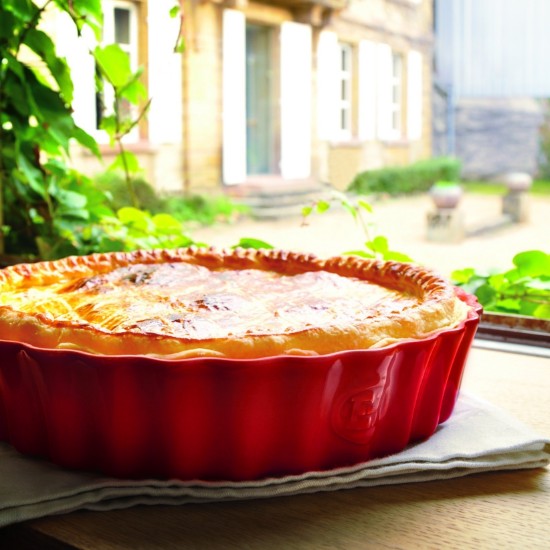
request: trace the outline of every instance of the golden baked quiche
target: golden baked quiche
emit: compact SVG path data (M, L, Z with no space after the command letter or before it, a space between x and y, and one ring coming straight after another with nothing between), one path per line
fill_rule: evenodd
M0 339L22 342L41 348L75 349L96 354L117 355L145 355L170 359L205 356L237 358L257 358L284 354L303 355L328 354L339 351L383 347L404 339L421 339L435 332L456 326L467 317L469 306L457 298L453 285L427 269L410 264L369 260L351 256L322 259L306 254L277 251L235 249L231 251L191 247L186 249L143 251L75 256L56 261L12 266L0 271Z

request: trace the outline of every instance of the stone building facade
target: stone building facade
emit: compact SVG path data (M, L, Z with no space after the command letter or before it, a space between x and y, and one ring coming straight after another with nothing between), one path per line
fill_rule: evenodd
M431 156L432 24L432 0L277 0L270 2L239 0L210 0L186 3L183 27L187 47L181 55L173 52L179 21L167 15L173 3L166 0L104 0L104 8L112 23L109 29L115 40L123 38L136 63L145 67L145 76L153 102L148 118L128 141L128 148L137 152L146 168L146 176L158 189L170 192L231 190L257 186L275 189L289 185L328 183L342 190L359 171L391 165L408 163ZM75 117L86 130L98 133L93 90L93 69L83 50L78 50L73 37L64 40L70 63L76 72ZM89 171L101 170L93 159L77 154L77 162Z

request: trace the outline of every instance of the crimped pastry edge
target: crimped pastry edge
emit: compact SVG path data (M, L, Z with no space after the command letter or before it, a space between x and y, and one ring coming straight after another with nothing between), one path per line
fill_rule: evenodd
M408 290L422 298L419 306L398 317L385 317L346 327L313 328L287 334L254 335L203 340L185 339L154 334L114 333L88 325L80 326L70 322L52 320L41 314L30 314L15 310L8 305L0 306L0 339L18 341L42 348L72 349L103 355L142 355L174 359L209 356L236 358L257 358L284 354L299 355L322 355L345 350L379 348L387 346L404 339L422 339L435 332L454 327L467 317L469 307L457 297L453 286L435 272L420 266L400 262L371 260L353 256L339 256L323 259L311 254L280 250L224 249L190 247L170 250L162 249L94 254L87 256L73 256L54 261L14 265L0 271L0 289L29 286L33 283L50 284L61 279L68 273L83 276L104 273L120 267L139 263L188 262L212 268L254 269L271 270L287 275L324 270L344 276L355 277L396 289Z

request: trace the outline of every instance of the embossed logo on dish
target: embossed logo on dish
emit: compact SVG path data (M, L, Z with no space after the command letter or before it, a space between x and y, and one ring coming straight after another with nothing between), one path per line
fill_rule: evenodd
M376 423L378 416L378 407L382 392L381 388L377 387L372 387L354 392L353 394L343 395L336 402L332 414L332 425L333 429L337 435L345 439L354 443L365 443L371 435Z

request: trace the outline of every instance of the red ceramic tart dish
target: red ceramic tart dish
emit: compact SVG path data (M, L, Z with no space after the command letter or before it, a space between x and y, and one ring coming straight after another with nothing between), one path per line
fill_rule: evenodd
M97 470L114 476L218 480L244 480L346 466L402 450L409 442L427 438L452 413L467 354L479 320L480 309L474 298L462 293L430 271L417 266L344 257L322 260L312 256L278 251L192 249L105 254L9 267L0 273L0 437L24 453L45 457L64 467Z

